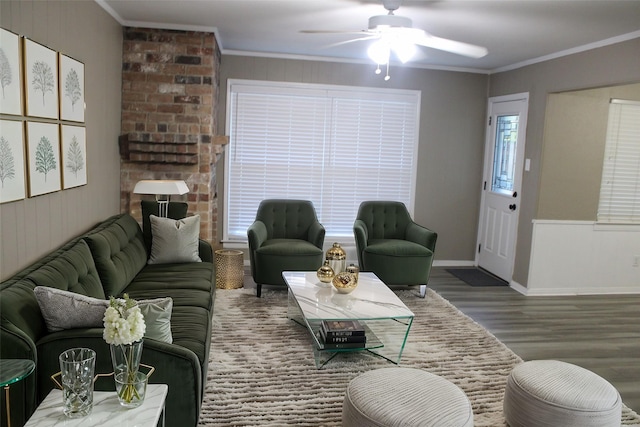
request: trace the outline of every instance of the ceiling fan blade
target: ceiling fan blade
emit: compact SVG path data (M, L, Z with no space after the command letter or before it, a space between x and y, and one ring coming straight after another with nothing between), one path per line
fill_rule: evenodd
M425 33L424 36L414 40L416 44L461 55L474 58L480 58L486 56L489 51L484 47L434 36Z
M361 34L366 33L369 31L365 30L300 30L299 33L312 34Z
M357 38L344 41L331 44L326 46L328 48L343 45L354 42L361 41L369 40L379 38L379 36L377 35L368 35L366 36Z

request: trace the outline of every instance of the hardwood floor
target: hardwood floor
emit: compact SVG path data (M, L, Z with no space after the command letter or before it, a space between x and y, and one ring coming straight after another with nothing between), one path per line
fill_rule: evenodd
M432 270L429 286L467 315L488 330L524 360L545 359L556 359L579 365L596 373L611 382L620 393L625 404L636 412L640 413L640 295L630 295L527 297L506 286L492 287L471 287L447 272L445 268L437 267ZM245 275L245 286L256 288L248 270Z
M576 364L592 371L606 379L617 388L625 404L640 414L640 295L555 296L551 297L541 297L525 296L508 287L471 287L453 276L443 268L437 267L432 270L429 286L478 323L487 329L524 360L543 359L554 359Z

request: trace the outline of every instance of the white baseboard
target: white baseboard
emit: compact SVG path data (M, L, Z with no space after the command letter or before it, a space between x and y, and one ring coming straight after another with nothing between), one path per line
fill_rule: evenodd
M473 260L434 260L433 265L435 267L471 267L475 266L475 261Z

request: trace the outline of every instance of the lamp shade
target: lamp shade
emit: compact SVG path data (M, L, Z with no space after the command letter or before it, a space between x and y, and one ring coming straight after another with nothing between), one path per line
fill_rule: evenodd
M172 195L181 195L189 192L189 188L183 180L141 180L136 183L133 192L137 194Z

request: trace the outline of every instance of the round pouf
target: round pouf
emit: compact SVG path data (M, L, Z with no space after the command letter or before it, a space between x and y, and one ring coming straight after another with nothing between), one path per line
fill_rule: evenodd
M552 360L528 361L516 366L508 376L504 400L504 412L505 418L510 427L549 427L553 426L574 427L619 427L621 423L621 414L622 402L619 393L609 382L589 370L569 363Z
M368 371L352 379L347 388L343 404L342 420L343 426L355 427L382 426L473 427L473 414L470 402L464 393L454 384L443 378L420 369L393 367Z

